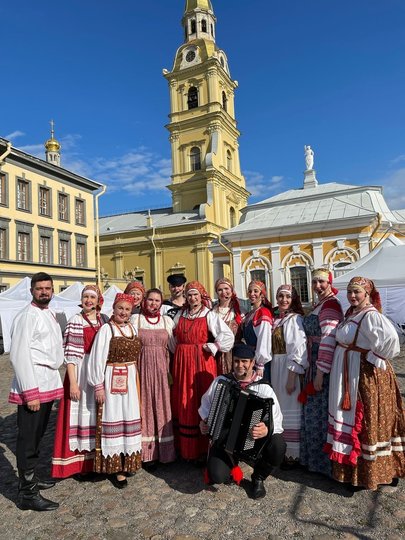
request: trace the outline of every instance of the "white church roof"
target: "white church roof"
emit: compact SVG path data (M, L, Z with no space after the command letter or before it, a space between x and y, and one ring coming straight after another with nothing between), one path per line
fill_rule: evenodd
M265 200L248 206L243 210L240 224L227 232L233 234L259 230L301 225L319 224L332 221L354 218L368 217L372 218L378 214L382 216L383 221L398 223L405 223L405 218L398 211L394 213L388 207L384 199L381 186L358 186L333 183L327 183L311 187L289 190Z
M100 235L112 234L117 233L150 228L148 221L149 210L142 211L134 212L102 217L100 219ZM164 208L150 211L150 216L152 220L153 227L165 227L176 226L190 222L203 221L197 210L192 212L173 213L172 208Z

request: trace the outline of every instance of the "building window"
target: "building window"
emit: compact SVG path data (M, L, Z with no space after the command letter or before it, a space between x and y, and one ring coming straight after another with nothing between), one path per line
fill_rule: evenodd
M202 32L207 33L207 22L204 18L201 22L201 28Z
M17 207L19 210L23 210L30 211L30 185L28 181L21 179L17 179Z
M58 196L58 206L59 220L65 221L69 221L69 200L68 195L67 195L63 193L59 193Z
M40 236L39 243L39 261L40 263L49 264L51 263L51 238L47 236Z
M201 153L199 148L197 147L192 147L190 151L190 159L191 171L194 171L201 170Z
M333 265L334 275L335 278L345 274L348 270L345 270L343 269L351 264L351 262L341 262Z
M237 225L236 220L236 213L234 208L232 207L231 206L229 211L230 223L230 228L232 228L236 226Z
M193 86L189 88L187 101L188 107L189 110L195 108L199 107L198 100L198 91L196 87Z
M0 293L2 293L8 290L8 285L0 284Z
M86 224L85 205L85 201L81 199L76 199L75 202L75 219L76 225L84 225Z
M68 266L70 262L70 241L68 240L63 239L59 239L59 264L63 266Z
M193 19L191 21L191 34L197 33L196 32L196 21L197 20Z
M5 173L0 173L0 205L7 206L7 178Z
M225 91L222 91L222 105L224 110L227 111L227 101L228 99Z
M79 267L85 267L86 265L86 244L82 242L77 242L76 245L76 266Z
M231 171L232 171L232 154L230 150L228 149L226 153L227 167L228 170Z
M17 237L17 261L30 261L30 233L18 232Z
M39 188L39 214L42 216L51 216L51 190L48 188L41 186Z
M291 284L295 287L300 297L302 302L305 303L309 302L308 282L307 273L307 268L303 266L296 267L290 267Z
M0 259L6 259L7 257L7 229L4 228L0 228Z
M265 274L266 276L265 270L261 269L255 269L250 271L251 279L249 280L254 281L260 281L264 283L266 282L265 279Z

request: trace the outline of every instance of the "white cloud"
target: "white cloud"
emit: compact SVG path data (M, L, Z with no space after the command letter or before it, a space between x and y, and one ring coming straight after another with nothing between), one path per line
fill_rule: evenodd
M25 135L25 133L19 130L16 130L6 135L5 136L4 138L8 140L12 141L17 138Z
M390 165L397 165L397 164L405 161L405 154L403 154L398 156L392 160L391 159Z
M383 186L384 192L384 197L390 209L394 210L397 209L405 209L405 166L389 173L384 177L377 182L378 184Z
M281 185L284 177L279 175L275 175L267 179L262 173L255 171L244 171L245 179L246 177L247 188L251 193L253 198L256 198L260 196L261 199L265 199L274 194L274 191L278 191L281 190Z

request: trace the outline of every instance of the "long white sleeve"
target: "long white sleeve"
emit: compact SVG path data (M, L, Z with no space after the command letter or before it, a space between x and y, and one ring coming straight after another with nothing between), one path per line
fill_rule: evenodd
M283 323L284 338L286 345L287 363L287 367L289 370L302 375L308 367L307 354L307 340L302 321L302 316L298 315L292 315Z
M376 367L382 369L386 369L386 364L385 360L393 358L399 354L400 348L398 334L390 321L382 314L375 310L371 310L366 315L361 323L359 334L361 334L361 338L368 340L370 352L367 355L367 361ZM360 338L357 344L362 347Z
M256 365L260 366L265 364L271 360L272 348L272 342L271 338L272 334L272 323L266 320L262 320L260 324L254 327L254 331L257 338L257 342L255 352L255 359Z
M14 370L15 378L21 394L23 395L24 401L31 401L39 398L39 385L34 368L34 362L32 356L32 348L31 350L32 339L36 330L38 320L29 309L17 315L12 326L11 339L10 360Z
M96 390L104 388L104 378L105 368L108 356L110 342L112 337L112 332L110 324L104 324L95 337L88 361L88 370L87 372L89 385L93 386Z
M218 350L222 352L227 352L231 350L234 344L234 335L232 331L224 321L220 318L218 314L210 310L207 314L207 322L209 331L211 332L215 340L215 343L207 343L211 351L212 355L216 354Z

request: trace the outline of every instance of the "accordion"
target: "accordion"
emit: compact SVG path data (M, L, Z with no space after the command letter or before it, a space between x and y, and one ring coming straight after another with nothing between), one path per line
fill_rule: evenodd
M233 458L247 462L255 462L260 456L273 430L273 422L272 411L273 399L259 397L248 388L241 389L237 382L230 379L220 379L217 384L207 421L208 427L208 434L213 445L222 448ZM259 439L252 439L252 427L264 420L269 430L269 435ZM257 384L270 384L266 382L258 382Z

